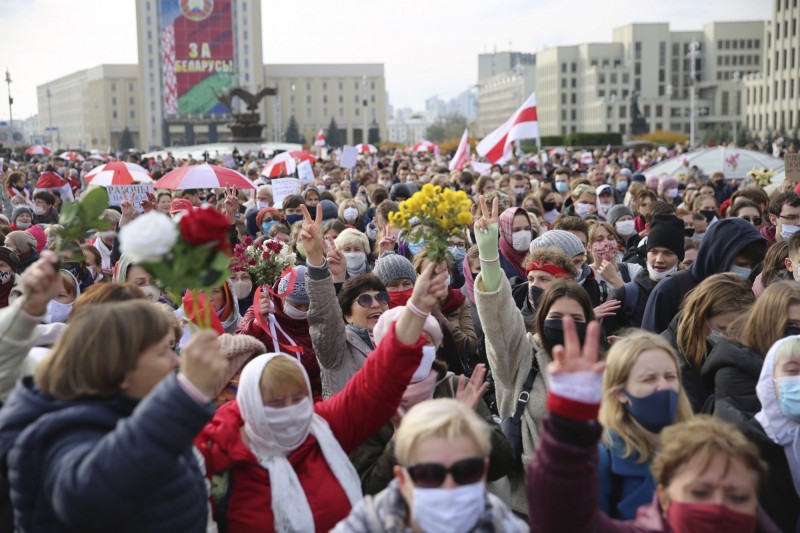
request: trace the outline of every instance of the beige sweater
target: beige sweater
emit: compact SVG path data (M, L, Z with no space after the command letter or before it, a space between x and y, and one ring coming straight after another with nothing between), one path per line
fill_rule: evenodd
M484 292L482 274L475 279L475 301L485 336L487 357L494 377L499 414L504 419L513 415L518 397L522 390L532 365L533 357L537 358L539 369L521 423L522 431L524 472L535 452L540 436L540 425L546 413L546 400L548 388L547 364L551 361L550 356L537 344L535 336L526 331L521 311L515 305L508 280L504 275L496 292ZM527 495L525 490L524 473L510 475L512 490L512 507L514 511L527 515Z

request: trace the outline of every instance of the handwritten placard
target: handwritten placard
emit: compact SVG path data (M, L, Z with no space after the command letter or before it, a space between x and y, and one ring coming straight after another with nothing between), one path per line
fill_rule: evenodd
M315 180L313 169L309 161L301 161L297 166L297 171L300 182L303 185L309 184L313 184Z
M784 155L785 175L788 180L795 183L800 182L800 153L787 153Z
M288 196L295 194L300 194L301 190L301 183L299 179L295 178L280 178L271 180L274 207L281 209L282 207L283 200Z
M340 167L348 169L355 167L357 161L358 153L357 149L352 146L344 146L342 151Z
M124 195L130 198L133 196L132 200L133 206L137 211L142 212L141 202L147 199L147 192L154 194L155 190L152 184L135 184L131 185L123 185L105 186L109 197L109 205L118 206L121 204Z

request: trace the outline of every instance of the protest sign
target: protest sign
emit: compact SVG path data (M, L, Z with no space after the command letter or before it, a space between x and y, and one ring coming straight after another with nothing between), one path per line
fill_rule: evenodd
M342 168L349 169L355 167L357 159L358 153L356 148L352 146L344 146L341 157L341 161L340 165Z
M300 194L301 190L301 183L299 179L295 178L277 178L270 181L272 187L273 201L274 207L281 209L283 201L287 196L295 194Z
M121 204L124 195L129 198L132 196L132 200L133 206L138 212L142 212L141 202L147 199L147 192L154 194L155 190L152 184L138 184L106 186L109 199L109 205L118 206Z
M302 185L309 184L313 184L315 180L313 169L309 161L301 161L297 166L297 171L300 182Z
M785 173L786 179L795 183L800 182L800 153L786 153L784 156Z

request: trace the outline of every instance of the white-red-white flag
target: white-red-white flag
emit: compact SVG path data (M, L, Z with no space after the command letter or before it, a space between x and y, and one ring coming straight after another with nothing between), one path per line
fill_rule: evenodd
M476 150L479 155L485 158L493 164L509 158L512 154L514 141L533 138L537 139L537 145L540 144L535 91L505 123L488 135L477 145Z
M322 147L326 145L326 142L324 134L322 129L320 129L319 132L316 137L314 145Z
M468 129L465 129L456 152L449 165L449 169L452 171L460 171L465 168L469 160L469 138Z

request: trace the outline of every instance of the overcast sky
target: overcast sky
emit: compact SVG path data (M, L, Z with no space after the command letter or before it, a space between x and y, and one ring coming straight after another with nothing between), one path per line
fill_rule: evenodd
M266 0L262 1L264 63L296 63L383 62L390 102L394 107L424 108L425 99L436 94L447 100L477 82L477 54L495 49L535 52L549 46L611 41L612 28L632 22L669 22L672 30L697 30L710 21L767 20L771 15L772 0L516 0L406 0L402 2L383 0ZM36 86L67 74L104 63L137 63L135 0L0 0L0 68L11 71L15 118L25 118L37 112ZM0 110L0 120L8 120L7 88L3 83Z

